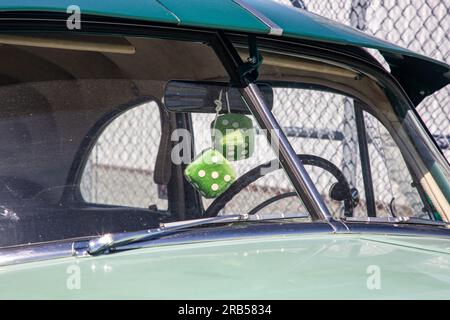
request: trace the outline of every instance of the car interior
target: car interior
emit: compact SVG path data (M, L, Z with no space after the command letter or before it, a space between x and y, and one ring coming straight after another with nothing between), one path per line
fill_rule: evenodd
M208 112L194 112L180 109L170 111L163 98L171 81L222 84L229 82L229 77L211 46L202 42L134 37L4 35L0 40L0 157L0 212L0 247L86 237L95 237L106 233L127 232L158 227L159 223L194 219L234 211L226 205L239 193L260 178L254 170L277 158L263 147L248 166L238 172L239 183L214 199L207 199L185 178L185 164L173 164L170 158L175 142L171 134L174 128L181 128L206 137L192 142L194 159L209 144L210 125L219 112L210 103ZM413 199L421 209L429 204L423 202L424 191L432 200L443 196L412 145L404 142L401 126L383 89L372 79L352 70L328 63L263 51L264 62L261 68L259 81L273 87L274 104L287 106L281 99L280 88L299 90L298 94L314 98L314 91L322 91L340 103L346 99L354 100L365 115L381 121L392 141L403 141L401 157L413 162L422 170L421 176L411 176L403 161L407 176L409 200ZM318 172L328 171L330 182L321 192L328 203L333 202L337 212L367 215L368 192L359 161L357 178L351 180L338 162L317 157L313 150L306 152L300 140L296 145L304 163ZM284 208L308 216L281 169L277 171L286 180L282 185L266 185L254 187L255 192L272 192L261 209L273 204L277 200L291 198ZM145 111L136 114L127 127L119 127L118 120L130 115L140 107ZM375 209L390 214L394 209L382 207L394 197L390 196L387 201L373 200ZM286 120L285 129L291 129L290 139L301 137L302 133ZM127 201L124 196L128 191L140 195L136 201ZM398 201L397 211L414 212L415 208L408 208ZM136 135L137 123L151 129ZM353 141L357 158L361 152L357 141ZM413 189L410 185L416 180L422 187ZM256 139L262 146L264 138L260 133ZM249 115L248 111L232 111L237 114ZM239 53L245 58L246 50L240 48ZM106 137L112 146L105 149ZM127 151L131 155L126 159L121 158ZM214 103L215 95L208 98ZM272 196L281 196L273 201Z

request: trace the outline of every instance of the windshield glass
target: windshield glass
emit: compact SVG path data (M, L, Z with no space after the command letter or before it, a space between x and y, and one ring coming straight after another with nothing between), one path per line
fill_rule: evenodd
M226 215L237 216L239 221L292 218L307 224L313 220L278 162L277 148L266 139L266 133L249 111L238 90L230 88L228 76L211 47L207 44L163 39L84 37L67 37L68 48L51 48L51 37L40 38L35 36L29 44L23 36L18 45L10 44L0 46L0 247L132 232L157 228L164 224ZM258 87L308 172L333 217L414 217L424 219L439 219L448 195L448 172L411 111L404 106L400 118L385 94L366 77L360 78L345 69L296 61L285 57L272 59L266 55Z

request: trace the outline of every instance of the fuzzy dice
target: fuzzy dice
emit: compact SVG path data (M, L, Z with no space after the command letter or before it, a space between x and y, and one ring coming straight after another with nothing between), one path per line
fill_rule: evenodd
M220 152L212 149L209 149L205 151L191 163L186 168L184 173L187 180L206 198L216 198L230 187L230 186L236 179L236 174L234 169L231 165L228 160L224 158Z
M215 131L214 128L214 120L211 124L213 145L216 150L220 151L225 158L232 161L240 160L249 158L252 154L254 150L254 133L252 120L248 117L243 115L230 113L228 114L222 115L217 118L215 124Z

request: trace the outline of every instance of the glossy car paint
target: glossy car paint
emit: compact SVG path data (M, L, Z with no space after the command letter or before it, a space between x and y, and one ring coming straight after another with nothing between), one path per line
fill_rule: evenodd
M230 240L165 246L128 251L105 256L57 259L4 267L0 267L0 299L20 298L93 299L145 298L158 299L295 299L300 298L353 299L448 299L450 295L450 239L440 239L425 237L370 235L298 235L268 237L256 239Z

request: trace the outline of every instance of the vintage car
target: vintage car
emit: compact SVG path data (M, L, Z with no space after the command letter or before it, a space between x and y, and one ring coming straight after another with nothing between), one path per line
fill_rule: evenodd
M0 4L0 299L117 299L357 299L450 298L450 172L448 162L414 108L450 83L450 66L399 47L308 12L266 0L107 0L3 0Z

